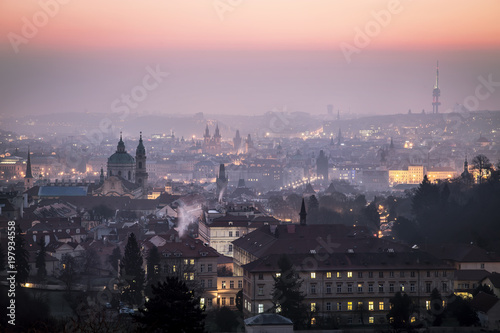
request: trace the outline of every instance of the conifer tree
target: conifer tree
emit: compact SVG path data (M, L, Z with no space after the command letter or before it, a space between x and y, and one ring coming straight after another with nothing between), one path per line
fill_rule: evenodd
M138 305L142 303L143 297L142 293L144 289L145 279L145 273L142 267L143 263L143 259L134 233L131 233L128 239L124 255L123 260L120 266L121 270L121 277L127 282L123 292L124 299L130 303Z

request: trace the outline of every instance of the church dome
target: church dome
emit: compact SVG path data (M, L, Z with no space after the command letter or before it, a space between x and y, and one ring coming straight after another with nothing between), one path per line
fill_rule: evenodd
M134 158L129 154L125 152L116 152L108 158L108 164L114 165L119 164L134 164L135 162Z

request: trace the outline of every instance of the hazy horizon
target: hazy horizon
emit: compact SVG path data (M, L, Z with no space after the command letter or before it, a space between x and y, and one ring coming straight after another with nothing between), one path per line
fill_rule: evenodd
M13 48L12 35L22 36L24 17L29 21L42 10L38 2L20 3L8 0L0 4L2 66L0 70L0 114L32 115L65 112L113 112L122 103L112 104L141 84L150 69L168 72L131 111L158 114L193 114L199 112L225 115L259 115L274 109L322 114L326 113L326 105L332 104L336 112L368 115L405 113L411 108L413 112L432 111L432 91L435 81L435 64L439 60L441 99L440 112L445 112L477 95L477 88L482 82L479 77L495 84L479 89L482 96L474 107L478 110L500 110L500 24L494 15L499 12L500 3L493 1L471 3L466 1L416 2L402 0L384 24L379 23L373 13L386 13L393 9L390 1L339 3L321 0L235 2L230 11L226 1L203 1L195 4L174 0L158 3L151 1L138 3L110 0L104 3L71 1L52 10L54 15L38 27L36 35ZM369 37L369 43L347 56L340 47L347 45L354 47L358 28L364 31L378 25L379 29ZM213 7L224 2L227 7Z

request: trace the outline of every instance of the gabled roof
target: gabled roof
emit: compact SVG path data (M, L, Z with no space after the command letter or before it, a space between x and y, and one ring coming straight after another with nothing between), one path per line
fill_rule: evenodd
M497 297L483 292L479 292L473 299L471 302L471 306L478 311L485 313L487 313L496 305L499 300Z
M500 288L500 274L495 272L492 273L484 277L482 280L483 282L485 279L489 279L492 284L494 288Z
M244 320L246 326L264 326L285 325L293 325L293 322L289 319L280 315L271 313L263 313L258 315L248 318Z

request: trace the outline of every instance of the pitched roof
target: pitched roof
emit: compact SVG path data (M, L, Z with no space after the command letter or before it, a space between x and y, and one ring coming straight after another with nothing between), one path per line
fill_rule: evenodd
M246 326L257 326L283 325L293 325L293 322L289 319L280 315L276 314L268 313L264 313L248 318L244 320Z
M431 253L437 257L446 260L451 260L457 262L495 262L500 261L500 258L496 255L485 250L480 248L473 244L465 244L446 243L442 244L422 244L420 248Z
M38 195L40 197L51 197L72 196L87 196L88 186L42 186L39 188Z
M483 292L479 292L473 299L471 302L471 306L475 309L479 311L484 313L488 313L491 308L496 305L499 300L497 297Z

